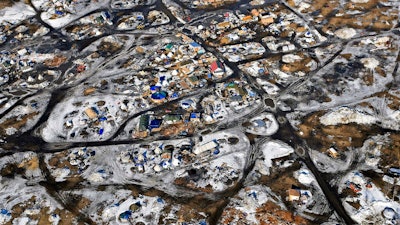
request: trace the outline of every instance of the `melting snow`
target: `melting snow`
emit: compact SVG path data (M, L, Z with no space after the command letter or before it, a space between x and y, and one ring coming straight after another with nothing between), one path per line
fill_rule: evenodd
M286 144L280 141L271 141L262 145L261 147L264 157L264 159L263 164L261 168L260 173L267 175L269 174L269 168L272 167L272 159L280 158L286 156L287 156L294 152L293 148Z
M328 125L347 124L351 123L370 124L374 124L377 120L374 116L368 115L349 108L347 107L342 107L332 112L330 112L321 117L320 118L320 122L324 125Z

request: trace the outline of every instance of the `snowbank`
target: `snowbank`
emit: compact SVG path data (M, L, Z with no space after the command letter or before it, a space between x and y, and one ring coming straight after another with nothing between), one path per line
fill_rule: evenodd
M285 143L284 143L280 141L269 141L261 146L262 151L264 159L260 169L260 173L264 175L269 175L269 168L272 167L272 160L275 159L290 155L290 154L294 152L294 149Z
M347 107L342 107L338 109L328 113L320 117L320 122L324 125L328 126L329 125L347 124L351 123L366 124L373 124L378 120L373 116L369 115Z
M335 35L340 38L343 39L348 39L352 38L357 34L355 29L351 28L341 28L343 29L338 29L340 30L335 31Z
M25 19L33 16L36 14L33 8L26 4L22 2L24 1L20 1L15 3L14 4L13 6L4 8L0 10L0 23L4 22L5 21L9 22L13 24L19 23L21 21Z
M361 224L365 223L382 224L392 224L393 220L399 217L400 207L399 203L390 199L386 196L382 192L374 183L369 181L361 172L356 171L352 171L345 176L340 184L339 189L339 194L346 188L353 188L357 193L356 197L348 197L343 199L343 204L346 210L349 214L357 223ZM394 218L385 218L386 213L383 212L389 208L394 210L390 210L396 214ZM353 208L348 202L356 202L362 206L358 209Z
M274 134L278 131L279 127L279 125L273 114L269 113L263 113L251 119L250 122L252 124L250 128L246 129L246 132L254 134L259 135L269 136Z

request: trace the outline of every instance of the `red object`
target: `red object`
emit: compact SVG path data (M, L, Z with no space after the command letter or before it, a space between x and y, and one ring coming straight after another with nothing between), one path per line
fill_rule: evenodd
M85 71L86 67L84 64L79 64L77 67L77 72L80 72L78 73Z
M357 187L356 187L354 183L350 183L349 188L350 186L350 189L354 191L356 193L360 192L360 189Z
M215 62L211 63L210 67L210 71L213 72L214 72L219 69L224 69L224 66L221 62L217 61L213 61Z

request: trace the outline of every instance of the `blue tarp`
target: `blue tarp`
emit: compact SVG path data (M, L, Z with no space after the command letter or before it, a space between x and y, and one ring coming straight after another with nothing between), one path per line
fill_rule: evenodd
M102 12L104 16L106 19L110 19L111 17L110 13L108 11L104 11Z
M4 209L1 209L1 214L5 215L10 212L7 211L9 210Z
M99 112L98 109L95 107L91 107L91 108L98 116Z
M199 117L198 113L191 113L190 116L191 119L198 118L199 118Z
M178 98L179 96L179 94L175 92L174 92L171 97L172 98Z
M149 129L159 128L161 126L162 122L162 120L160 119L155 119L151 121L149 125Z
M201 47L201 45L196 42L192 42L189 44L193 47Z
M258 127L262 127L266 126L266 124L263 120L259 119L258 119L254 121L255 125L256 123Z
M129 209L128 211L124 211L126 212L121 213L119 217L121 218L119 219L126 219L127 220L131 217L132 213Z
M150 90L153 91L158 91L162 88L159 86L152 85L151 87L150 85Z
M158 197L157 200L158 203L164 203L163 199L160 197Z
M153 99L159 100L161 99L165 99L167 97L167 93L163 91L158 92L154 93L151 95L152 100Z

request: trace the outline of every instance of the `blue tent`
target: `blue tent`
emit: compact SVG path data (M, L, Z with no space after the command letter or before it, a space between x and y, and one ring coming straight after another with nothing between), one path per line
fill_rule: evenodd
M158 91L162 88L160 86L152 85L151 87L150 85L150 90L153 91Z
M162 122L162 120L160 119L155 119L151 121L149 125L149 129L151 130L152 129L159 128L161 126Z
M176 92L174 92L171 97L171 99L175 99L179 97L179 94Z
M201 45L196 42L192 42L189 44L193 47L201 47Z
M266 124L263 120L259 119L258 119L253 122L259 127L265 127L266 125Z
M131 217L132 213L129 209L128 211L126 211L120 214L119 217L120 219L124 219L127 220Z
M153 93L151 96L151 98L157 100L161 100L166 98L168 94L164 91L158 91L160 92Z
M193 113L190 113L190 118L193 119L200 118L200 113L195 112L191 112Z

